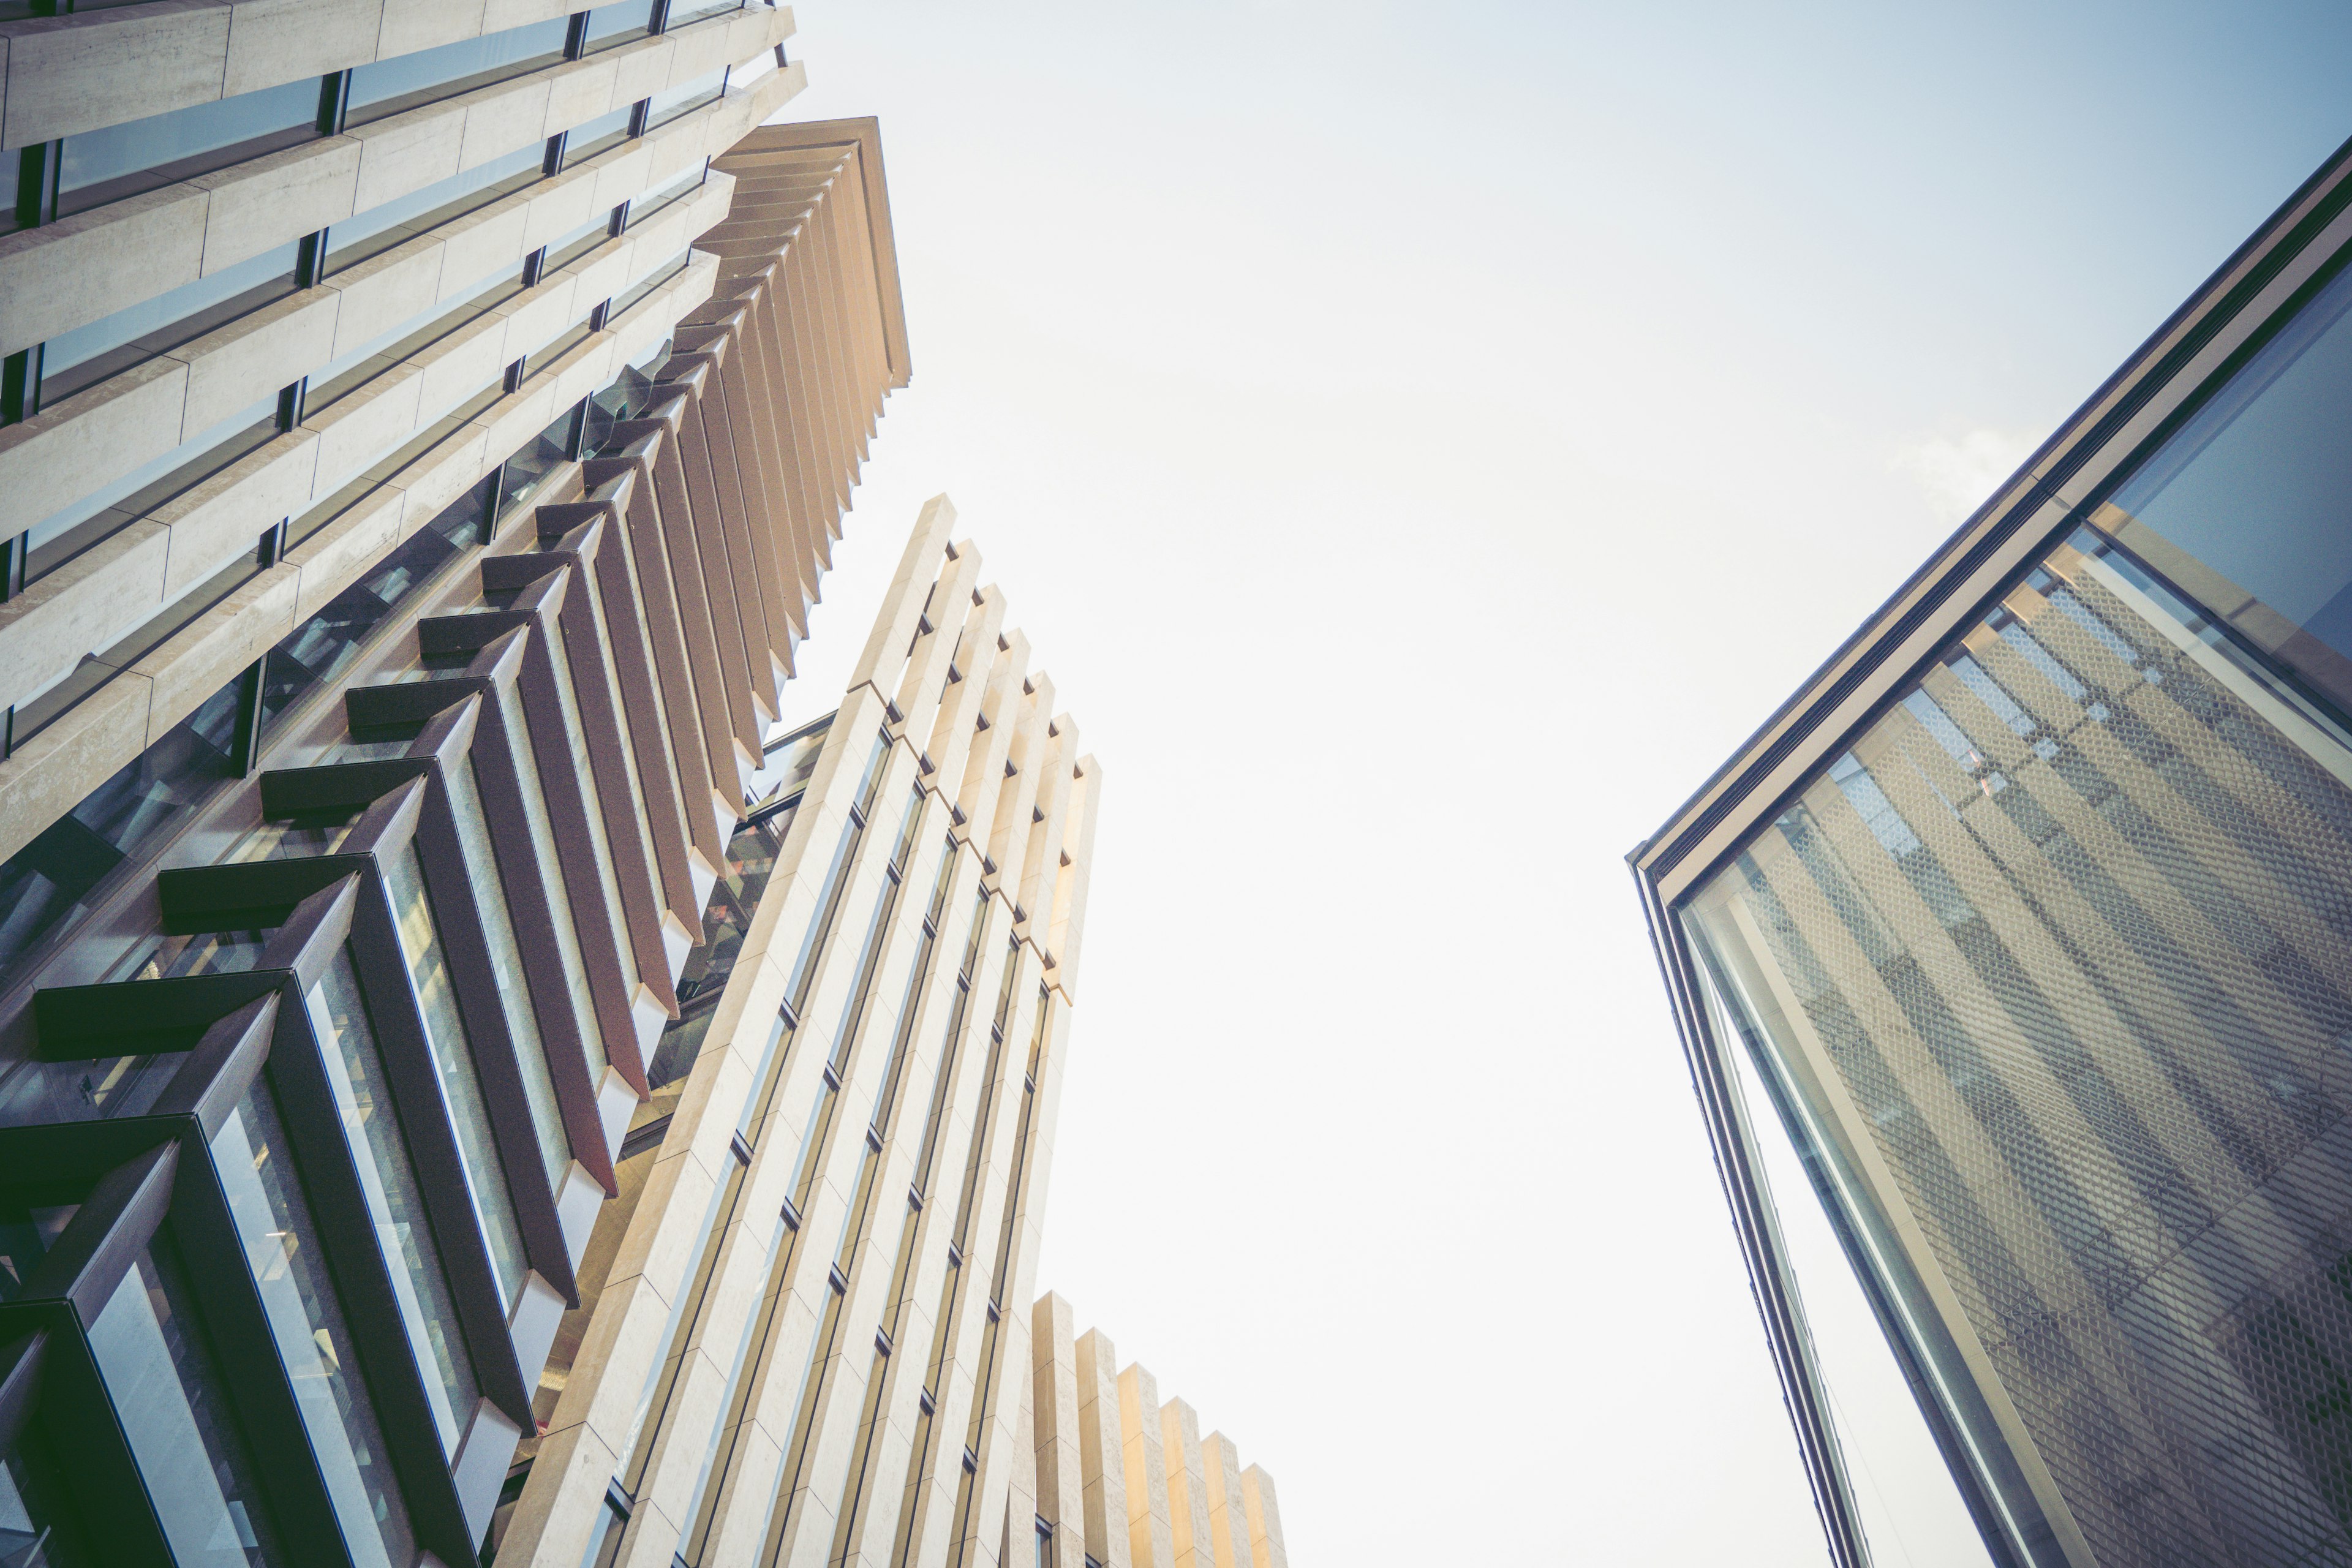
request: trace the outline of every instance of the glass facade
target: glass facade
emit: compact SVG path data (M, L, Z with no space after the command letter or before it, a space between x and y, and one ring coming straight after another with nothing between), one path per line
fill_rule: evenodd
M2015 1552L2032 1563L2298 1564L2352 1559L2352 736L2342 704L2352 689L2352 444L2338 434L2352 400L2352 280L2337 276L2055 544L1677 910L1721 1018L1756 1065L1958 1444Z

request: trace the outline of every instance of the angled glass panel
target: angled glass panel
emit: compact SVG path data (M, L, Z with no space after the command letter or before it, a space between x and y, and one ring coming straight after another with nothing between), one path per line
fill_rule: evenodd
M399 853L380 858L400 940L455 1130L478 1219L487 1237L502 1299L510 1310L520 1297L528 1268L520 1226L475 1063L415 846L412 843Z
M568 26L566 17L559 17L362 65L353 69L348 102L348 123L361 124L444 100L561 61Z
M405 1510L334 1286L273 1097L265 1081L257 1079L213 1140L212 1148L231 1215L333 1508L359 1568L408 1568L415 1549Z
M317 137L320 100L320 79L310 78L65 137L59 173L58 207L61 216L84 211L123 197L206 173Z
M181 1568L254 1568L289 1562L276 1539L256 1474L174 1245L160 1233L140 1257L88 1330L90 1347L172 1551Z
M2051 1562L2066 1530L2099 1561L2304 1562L2352 1552L2352 1415L2339 1369L2352 1367L2352 748L2325 713L2130 553L2086 529L2058 547L1685 904L1681 915L1737 1027L1805 1130L1806 1155L1977 1473L2029 1561ZM2055 1495L2026 1479L2044 1466Z
M2352 407L2352 270L2345 270L2317 294L2188 423L2120 486L2092 520L2258 647L2282 658L2344 710L2352 711L2352 442L2345 439L2346 412Z
M404 1139L394 1109L378 1042L347 952L339 952L306 998L324 1062L406 1328L421 1367L445 1447L454 1450L478 1403L479 1388Z

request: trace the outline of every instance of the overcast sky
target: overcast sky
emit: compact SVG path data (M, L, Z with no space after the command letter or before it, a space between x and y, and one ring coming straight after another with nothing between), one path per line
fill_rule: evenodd
M1852 5L919 4L805 0L792 49L812 84L783 117L880 116L915 373L887 411L819 611L793 712L831 707L922 500L944 489L1103 768L1106 790L1040 1279L1274 1475L1299 1568L1464 1562L1817 1564L1824 1554L1622 858L2348 133L2352 12L2339 4ZM1779 1187L1882 1568L1982 1563L1866 1311L1784 1161Z

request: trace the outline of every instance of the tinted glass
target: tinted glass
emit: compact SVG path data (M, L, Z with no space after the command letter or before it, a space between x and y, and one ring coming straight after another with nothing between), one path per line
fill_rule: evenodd
M557 18L360 66L352 70L347 122L362 123L531 70L561 59L569 19Z
M2340 1395L2352 1338L2352 749L2128 556L2086 531L2058 549L1690 901L1683 917L1768 1081L1810 1110L1800 1142L1889 1259L1890 1299L1916 1304L1927 1364L1958 1388L1988 1369L2101 1562L2287 1563L2352 1552L2352 1409ZM2003 1431L1979 1428L1983 1451L2007 1451Z
M123 195L220 167L272 148L315 136L321 87L315 77L64 138L58 181L60 214L80 211Z
M492 1127L489 1106L479 1079L417 851L413 843L403 851L379 857L400 940L465 1165L467 1177L505 1300L510 1310L520 1296L528 1265L509 1190Z
M2194 417L2116 491L2093 520L2263 650L2275 654L2346 710L2352 710L2352 440L2346 439L2346 411L2352 408L2352 269L2339 274Z
M328 1492L359 1568L407 1568L415 1545L403 1502L326 1260L268 1084L257 1080L213 1141L213 1152L230 1212Z
M454 1450L474 1414L479 1390L411 1159L389 1093L378 1043L347 953L339 953L307 997L312 1023L399 1306L421 1365L427 1370L426 1388L445 1446Z
M299 245L290 243L136 304L49 340L43 348L42 400L45 406L131 366L188 342L295 291L294 277Z
M181 1568L236 1568L289 1562L278 1546L248 1453L176 1250L160 1235L141 1256L89 1329L89 1345L173 1555Z

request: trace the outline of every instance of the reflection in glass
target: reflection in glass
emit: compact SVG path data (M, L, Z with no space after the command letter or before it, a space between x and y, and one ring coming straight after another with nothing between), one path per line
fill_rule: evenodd
M0 1448L0 1568L79 1568L87 1557L67 1543L72 1529L60 1504L63 1482L39 1433L27 1430L19 1439Z
M2279 657L2346 711L2352 711L2352 442L2345 439L2345 410L2352 405L2352 270L2346 270L2319 293L2163 447L2126 480L2092 519L2261 649Z
M341 951L306 998L328 1076L402 1314L421 1365L430 1372L425 1387L445 1447L454 1450L473 1414L480 1393L443 1266L426 1219L420 1190L389 1094L380 1051L348 953Z
M1886 1296L1914 1321L1915 1351L2024 1534L2046 1528L2006 1435L1969 1391L1980 1375L1995 1380L2100 1561L2302 1562L2352 1552L2352 1416L2336 1368L2352 1366L2352 1083L2341 1063L2352 1032L2352 752L2320 716L2125 552L2086 530L2056 549L1682 910L1722 1004L1771 1080L1811 1107L1811 1160L1832 1180L1850 1228L1882 1257Z
M157 1235L88 1329L89 1344L148 1494L180 1568L241 1568L284 1562L251 1463L175 1248L166 1236Z
M570 1163L569 1144L539 1023L496 854L469 758L443 773L468 874L473 879L501 1002L518 1054L535 1131L551 1190L560 1195Z
M463 1159L465 1173L506 1305L511 1309L520 1294L528 1264L505 1173L427 891L417 850L413 842L401 852L379 857L399 936Z
M536 69L562 59L568 21L560 16L541 23L509 28L359 66L352 72L348 99L350 125L362 124Z
M212 1142L213 1153L235 1226L331 1499L359 1568L406 1568L415 1551L404 1504L354 1353L352 1334L345 1321L273 1098L265 1081L257 1081Z
M320 94L318 79L313 77L65 137L59 171L58 207L60 216L85 211L128 195L213 171L316 137Z

